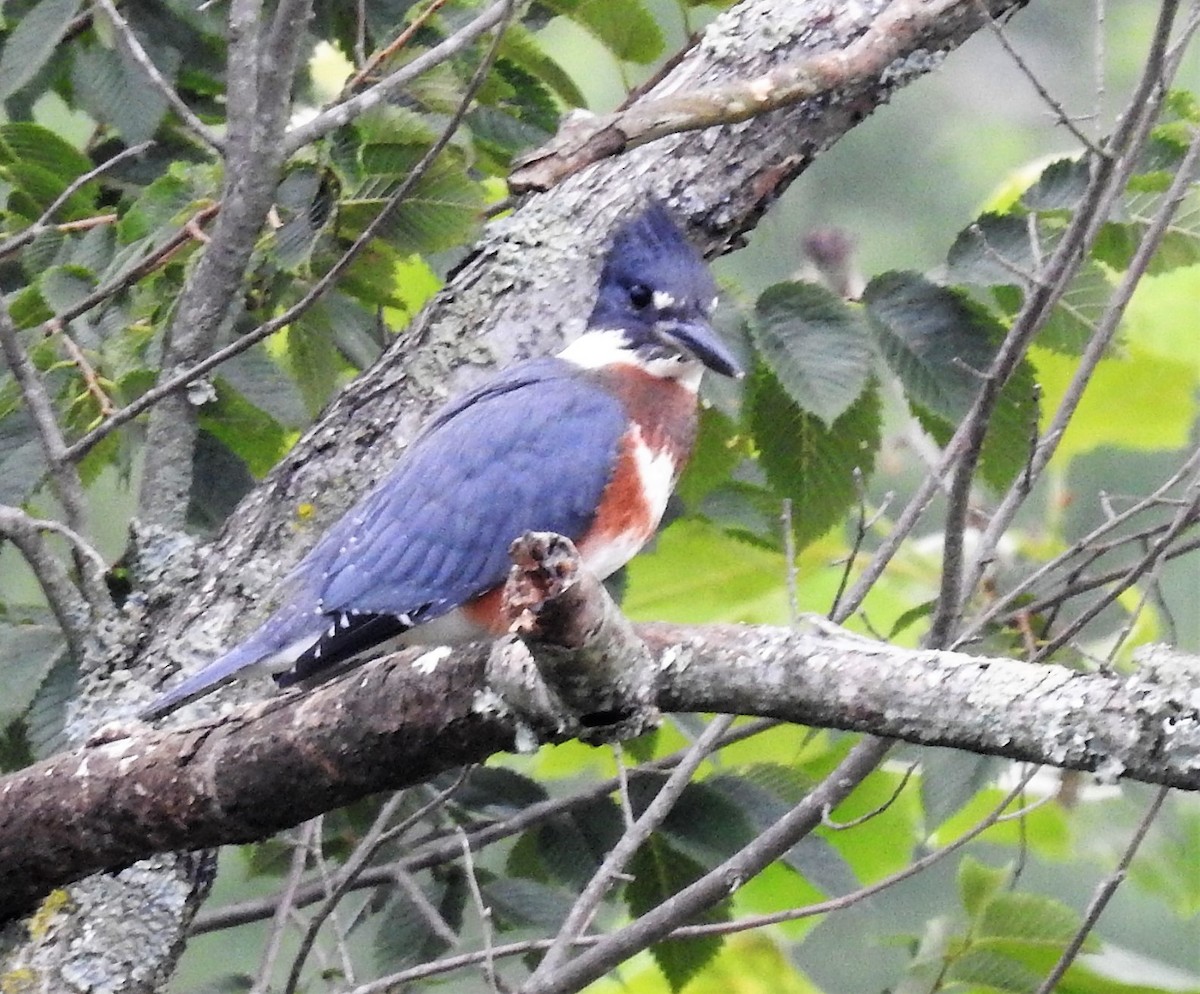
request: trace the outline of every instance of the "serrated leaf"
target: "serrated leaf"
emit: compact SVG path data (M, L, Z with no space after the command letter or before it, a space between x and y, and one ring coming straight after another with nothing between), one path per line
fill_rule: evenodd
M1021 197L1022 204L1028 209L1034 211L1073 210L1080 200L1088 185L1091 171L1089 163L1084 160L1067 158L1055 161L1045 168L1038 179Z
M402 253L442 251L468 241L480 224L485 201L482 189L450 155L444 153L416 183L399 205L391 212L382 229L396 251ZM369 160L379 173L367 181L353 196L343 201L340 216L341 225L353 233L359 233L381 210L392 192L418 161L423 151L419 145L376 145L364 150L364 162Z
M871 281L863 296L882 356L901 381L906 393L916 402L952 422L962 421L980 389L980 376L989 369L1004 331L994 316L956 290L932 284L916 273L888 272Z
M736 774L721 774L705 782L728 796L761 832L784 815L806 794L811 784L798 769L780 764L756 764ZM782 857L782 862L830 897L851 892L861 886L857 876L841 854L823 837L811 834L804 837Z
M290 428L298 428L307 423L308 417L304 402L295 382L267 352L265 346L259 344L233 357L221 365L221 376L252 403L267 413L281 424Z
M28 740L36 759L42 759L66 747L65 724L68 703L73 700L77 691L79 672L78 665L67 652L62 652L39 687L36 696L25 717Z
M182 221L197 201L198 192L191 176L185 175L185 169L180 167L157 177L147 186L117 224L119 240L124 244L134 243L153 235L156 243L174 235L174 230L163 230ZM149 251L152 246L143 246L144 251Z
M573 903L572 892L532 880L515 877L502 877L488 883L481 888L486 905L492 909L503 927L537 926L549 930L557 930L565 919Z
M81 5L82 0L41 0L21 17L7 39L0 57L0 101L5 100L28 83L51 57Z
M65 311L89 295L94 287L94 280L91 273L78 266L54 266L47 270L38 282L39 289L48 306L57 314Z
M714 408L702 408L697 439L687 466L676 488L677 495L689 506L696 505L715 488L728 480L733 469L746 454L746 439L739 435L733 421Z
M870 329L861 312L826 289L815 284L790 282L770 286L758 299L750 325L751 336L757 350L795 404L830 425L848 409L863 392L871 372L872 355Z
M501 54L540 78L547 86L551 87L566 104L572 107L583 107L587 101L572 78L551 56L546 53L535 35L520 23L512 23L506 31L502 42Z
M968 853L962 859L958 868L957 879L960 899L965 910L972 919L979 918L987 904L1009 881L1011 873L1009 868L996 868L987 865Z
M275 207L282 223L275 232L276 261L281 268L294 272L307 267L317 240L332 220L336 186L331 173L306 165L302 165L290 170L279 184L275 196Z
M971 948L951 962L946 973L946 980L985 985L988 989L1011 994L1030 994L1037 989L1041 976L1010 958L996 951L978 948Z
M142 70L124 53L99 45L85 45L75 49L71 67L71 79L80 104L96 120L110 126L121 135L127 145L137 144L153 137L167 110L167 100L157 87L147 85ZM165 47L155 64L169 83L173 82L179 61L178 51Z
M24 409L20 407L0 419L0 503L15 506L23 504L38 485L45 466L43 450L33 423Z
M243 461L254 476L260 478L266 475L286 452L292 441L292 435L272 417L240 394L224 378L215 380L217 401L203 405L199 419L201 428L217 438Z
M539 862L551 878L577 890L583 887L620 836L624 826L622 814L612 799L605 797L574 806L567 812L548 821L532 834Z
M991 758L949 749L927 748L921 750L921 794L926 830L931 832L963 807L979 790L990 782L995 771L995 763Z
M304 312L287 330L287 360L310 415L315 416L325 405L339 384L345 366L335 345L333 326L325 309L318 303Z
M625 898L631 915L637 917L657 907L701 876L704 868L673 848L660 835L655 835L640 847L627 868L633 879L625 888ZM651 952L673 991L679 992L719 951L723 940L716 936L680 941L664 941L652 946ZM697 921L708 922L729 921L731 908L727 899L707 910Z
M546 790L535 781L514 771L499 767L477 767L472 770L453 796L453 805L487 816L504 816L547 798Z
M386 903L376 916L377 924L373 941L376 957L393 967L420 962L433 958L450 946L449 938L428 911L431 907L443 924L455 932L461 927L463 910L469 891L465 876L458 868L451 868L447 873L419 880L418 886L428 906L421 907L404 888L395 887L391 889Z
M772 373L760 366L753 372L746 396L747 416L762 467L776 493L792 500L792 516L797 546L802 546L821 536L842 518L858 497L855 473L869 476L881 439L881 409L877 390L871 385L848 410L828 428L814 415L804 412L788 396Z
M1036 221L1013 214L985 213L958 234L947 256L947 279L953 283L990 287L1008 285L1025 287L1035 268L1034 246L1037 235Z
M23 715L32 703L53 667L65 651L65 639L57 625L49 624L0 622L0 668L4 681L4 693L0 698L0 729Z
M617 58L632 62L646 64L658 58L664 49L665 40L656 20L640 0L546 0L547 5L577 22L606 46Z
M988 900L976 924L975 934L980 938L1006 938L1061 945L1073 936L1081 924L1079 913L1065 904L1052 898L1030 893L1002 892L994 895Z

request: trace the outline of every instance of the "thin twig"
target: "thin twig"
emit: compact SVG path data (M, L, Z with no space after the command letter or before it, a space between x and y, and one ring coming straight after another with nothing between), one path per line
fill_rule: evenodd
M368 89L332 105L304 123L289 130L284 137L283 146L285 154L290 154L329 132L350 122L366 111L378 105L423 73L455 56L483 34L509 18L511 0L499 0L458 31Z
M484 949L483 972L495 994L499 994L500 988L496 976L491 909L485 902L479 885L470 843L465 832L459 829L465 874L480 922Z
M191 133L214 151L221 153L223 149L222 141L212 129L197 117L162 74L140 42L132 28L117 9L112 0L92 0L93 5L104 11L115 33L119 43L142 72L150 84L168 103Z
M834 912L856 904L922 872L961 849L995 825L1023 817L1030 811L1048 802L1050 797L1041 798L1018 811L1005 813L1005 809L1019 796L1037 770L1031 768L1018 784L987 816L957 839L915 861L904 868L872 884L838 897L803 907L770 914L749 916L731 921L680 926L669 933L667 939L682 939L713 935L726 935ZM415 966L354 989L348 994L384 994L414 981L449 973L480 962L486 955L481 951L474 951ZM551 940L528 940L495 947L489 954L495 959L526 955L549 947ZM593 946L604 940L599 936L580 936L574 943L575 948Z
M1003 27L991 14L984 0L975 0L976 7L1004 50L1017 68L1032 85L1040 98L1051 108L1059 122L1067 128L1086 149L1097 155L1103 154L1074 122L1063 106L1052 96L1035 73L1016 50Z
M1051 994L1075 959L1109 901L1124 880L1134 857L1169 793L1170 788L1163 787L1158 790L1113 872L1100 883L1085 912L1083 922L1048 975L1038 987L1035 994Z
M720 738L729 728L734 720L732 716L721 715L711 721L647 807L610 850L569 911L554 941L531 978L532 985L555 973L569 957L572 941L585 932L602 901L630 860L673 809L698 768L710 755Z
M822 811L821 820L822 825L834 831L843 831L858 827L868 822L888 810L899 798L917 768L921 764L917 761L910 764L889 797L879 805L863 814L846 822L839 822L832 819L829 807Z
M52 228L68 229L71 224L78 225L83 222L73 222L63 225L53 225L50 220L58 210L62 206L82 187L127 159L138 156L153 146L154 141L146 141L122 150L98 165L77 177L56 197L35 222L15 235L0 243L0 261L26 245L43 232ZM115 215L103 215L105 221L113 219ZM93 225L98 219L85 219Z
M1105 351L1131 293L1137 285L1162 235L1151 235L1159 224L1165 225L1176 211L1168 205L1188 167L1185 163L1194 157L1200 134L1189 149L1153 225L1143 237L1126 273L1112 294L1106 311L1090 341L1056 414L1047 428L1026 470L1005 495L979 539L976 556L963 581L962 597L975 588L986 566L1017 510L1022 506L1034 482L1040 478L1057 447L1094 368ZM1112 141L1106 147L1111 154L1098 162L1089 191L1105 176L1108 181L1102 194L1093 199L1086 192L1047 267L1048 273L1072 242L1076 242L1080 256L1091 245L1135 169L1173 75L1165 57L1178 0L1164 0L1141 80L1128 105ZM1058 286L1069 274L1065 271L1048 281ZM1013 328L1022 323L1020 316Z
M458 107L439 137L416 164L361 233L324 275L311 286L301 299L280 314L239 337L234 341L155 386L74 443L68 451L69 458L78 459L114 430L136 417L182 387L191 383L294 321L317 301L344 272L364 248L376 237L391 214L424 175L452 138L471 104L495 58L498 41L476 71ZM502 0L500 7L512 1Z
M63 535L78 553L77 559L98 575L95 585L102 585L105 566L98 553L80 536L70 528L57 522L33 518L21 509L0 504L0 535L12 542L21 553L32 571L63 634L72 658L82 661L92 629L92 614L86 601L62 564L46 546L41 533L48 531Z
M1162 57L1168 41L1177 0L1165 0L1143 75L1107 148L1111 154L1096 161L1092 177L1067 227L1044 268L1041 280L1030 288L1023 306L996 354L988 376L990 382L1003 382L1016 366L1066 288L1126 184L1156 116L1169 80L1164 79ZM997 391L980 390L965 419L945 447L940 462L917 489L892 528L841 603L836 620L841 621L857 610L901 545L932 504L937 493L978 429L978 421L997 400ZM977 581L973 575L964 586L972 590Z
M71 361L79 370L80 374L83 378L86 390L94 398L102 416L111 416L115 410L111 400L100 385L97 372L74 339L65 328L60 328L59 335Z
M1036 662L1046 658L1069 641L1085 626L1119 597L1121 593L1147 572L1161 557L1164 551L1200 509L1200 478L1197 478L1191 489L1191 498L1187 506L1181 508L1175 519L1158 541L1154 543L1149 553L1127 571L1123 577L1108 591L1084 611L1056 636L1041 647L1032 661Z
M506 819L475 828L468 836L472 848L477 851L483 847L512 837L582 805L590 804L621 789L619 778L614 777L600 782L567 797L551 799L533 804ZM461 854L456 833L453 837L439 837L420 843L416 850L397 862L383 867L373 867L362 872L350 890L386 884L396 872L414 873L450 862ZM191 935L203 934L270 918L277 907L278 897L238 903L201 914L193 925ZM718 748L746 740L778 726L779 722L773 719L758 719L732 729L719 740ZM628 773L634 776L672 769L688 754L683 750L641 765ZM310 884L301 888L296 897L297 907L304 907L322 899L325 893L319 884Z
M284 934L290 918L295 911L294 898L309 857L309 850L317 839L321 818L317 817L304 824L293 850L290 868L281 898L278 904L260 965L258 977L251 990L251 994L263 994L269 987L271 974L280 951Z
M353 93L381 62L395 54L407 44L417 32L448 0L430 0L429 6L414 17L412 21L392 42L374 54L352 78L343 87L343 96Z

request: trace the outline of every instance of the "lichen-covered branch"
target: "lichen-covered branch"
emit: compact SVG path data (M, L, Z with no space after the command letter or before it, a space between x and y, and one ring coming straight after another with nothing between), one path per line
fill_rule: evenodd
M96 870L118 868L156 852L259 839L372 792L411 785L460 764L481 761L494 752L563 738L564 722L535 667L537 644L507 643L386 656L310 693L294 693L179 730L159 731L140 726L0 779L0 919L22 911L51 888ZM1150 658L1129 678L950 652L898 649L816 621L800 630L755 626L637 626L657 674L654 700L661 709L760 715L1081 770L1200 791L1200 662L1164 652Z

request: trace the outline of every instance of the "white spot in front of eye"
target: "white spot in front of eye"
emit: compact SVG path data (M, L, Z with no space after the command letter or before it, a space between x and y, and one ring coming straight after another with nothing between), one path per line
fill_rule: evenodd
M717 308L719 304L719 296L714 296L709 306L708 311L709 314L713 313Z
M654 291L652 298L653 303L656 309L660 310L666 310L673 306L676 302L674 296L665 291Z

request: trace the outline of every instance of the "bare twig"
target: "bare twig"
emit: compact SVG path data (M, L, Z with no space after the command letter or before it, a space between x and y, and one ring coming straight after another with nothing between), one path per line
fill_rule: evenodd
M463 99L440 135L390 196L373 219L325 274L311 286L301 299L280 314L239 337L234 341L161 382L75 442L69 450L69 456L77 460L111 432L154 406L182 387L199 379L212 370L288 325L320 299L379 232L397 206L405 199L453 137L493 63L500 35L469 83ZM511 0L502 0L499 6L504 7Z
M64 536L79 554L76 559L86 564L86 568L96 574L95 586L102 586L105 565L93 548L73 530L57 522L35 519L18 508L0 504L0 535L11 541L21 553L31 569L63 634L72 657L77 660L82 659L91 633L92 615L89 606L65 568L47 547L41 533L49 531Z
M711 721L649 805L610 850L570 910L550 948L530 979L530 984L534 986L552 976L566 961L570 953L572 942L587 929L601 902L629 861L672 810L699 767L710 755L721 735L727 732L734 718L720 715Z
M415 16L408 26L389 44L374 54L351 79L347 81L343 88L343 95L353 93L381 62L390 57L405 46L417 32L449 0L430 0L429 5Z
M797 805L748 845L698 880L635 921L600 940L596 945L539 980L531 977L521 994L566 994L580 989L635 953L668 936L676 926L723 899L793 846L819 824L822 811L839 803L874 769L887 753L889 742L868 736L857 744L836 768Z
M469 832L468 838L473 850L511 837L581 805L588 804L620 790L620 778L613 777L567 797L551 799L531 805L507 819L480 827ZM377 886L388 882L396 872L413 873L449 862L461 855L457 832L454 836L430 840L414 852L395 863L365 870L349 889ZM244 902L203 913L193 925L192 934L202 934L269 918L277 907L278 897ZM732 729L719 740L718 747L740 742L777 726L779 722L769 719L759 719ZM627 773L631 776L670 769L678 765L689 752L685 750L642 765ZM303 907L323 898L325 891L319 884L308 884L296 896L297 907Z
M1143 236L1129 265L1113 292L1095 333L1091 336L1063 398L1034 452L1026 471L1005 496L981 537L975 560L964 577L963 594L976 586L996 545L1022 503L1030 485L1044 471L1060 442L1096 367L1106 353L1128 303L1150 264L1169 225L1200 171L1200 132L1196 132L1153 221ZM1135 168L1135 156L1132 149L1122 156L1124 168L1119 171L1122 176Z
M144 48L130 25L117 9L112 0L92 0L93 5L100 8L108 19L118 40L128 55L140 69L152 88L162 96L192 134L211 149L220 153L223 147L221 140L211 128L198 118L163 75Z
M1169 788L1163 787L1156 794L1136 829L1118 864L1113 871L1098 887L1085 912L1083 923L1067 945L1053 968L1036 990L1035 994L1048 994L1055 990L1066 971L1074 961L1110 899L1124 880L1134 857L1169 793Z
M397 792L385 803L368 831L334 878L327 882L325 899L309 921L295 956L284 988L285 994L290 994L297 989L301 971L322 924L355 882L382 845L405 832L446 801L463 782L467 772L465 768L450 786L396 826L389 828L389 823L404 801L404 792Z
M460 829L460 834L465 873L471 895L479 915L484 949L483 972L495 994L500 992L495 966L491 908L485 902L478 881L471 847L465 832Z
M1194 517L1200 507L1200 479L1196 479L1190 489L1188 504L1181 508L1167 530L1153 545L1149 553L1127 571L1114 586L1077 617L1055 637L1047 641L1039 650L1033 661L1043 660L1067 643L1085 626L1119 597L1121 593L1153 567L1160 559L1173 540Z
M1136 165L1137 157L1146 140L1170 80L1164 78L1163 57L1178 0L1166 0L1162 6L1153 44L1140 81L1107 148L1110 154L1094 162L1093 175L1064 233L1044 267L1041 280L1030 288L1023 306L997 352L986 382L1001 384L1015 368L1056 302L1060 299ZM895 524L839 607L838 621L851 615L861 603L908 535L930 507L939 488L960 459L997 399L998 390L981 389L965 419L946 445L941 460L914 493ZM995 516L987 532L992 548L1002 531ZM978 581L973 573L964 585L971 590ZM1023 501L1023 495L1013 490L1015 505Z
M123 150L76 178L56 197L35 222L15 235L0 243L0 261L32 241L41 233L53 227L68 229L73 225L78 226L84 222L75 222L65 225L53 225L50 218L83 186L127 159L138 156L154 145L153 141L146 141ZM115 219L115 215L104 215L105 220ZM99 219L86 219L89 224L94 224Z
M322 819L318 817L304 824L294 845L289 873L276 911L260 965L258 977L252 989L252 994L262 994L269 988L271 977L289 921L295 910L293 899L309 858L310 850L319 843L319 832Z
M453 57L482 35L507 19L511 15L510 0L499 0L477 17L440 43L366 90L330 106L311 119L289 130L282 141L285 154L290 154L319 137L350 122L366 111L378 105L423 73Z
M1057 100L1048 91L1037 75L1014 47L1004 28L991 14L983 0L976 0L976 7L1001 46L1017 68L1026 78L1034 88L1041 100L1050 107L1058 121L1090 152L1097 155L1104 154L1075 123L1073 118Z

